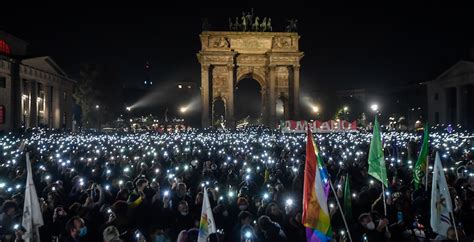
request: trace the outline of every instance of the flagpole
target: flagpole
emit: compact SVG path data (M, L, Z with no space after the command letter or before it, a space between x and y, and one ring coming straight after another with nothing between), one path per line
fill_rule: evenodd
M327 174L328 178L327 179L334 195L335 196L337 205L341 213L342 218L349 238L350 242L352 242L352 238L350 232L345 216L345 215L341 207L339 200L332 183L330 174L328 172ZM308 131L308 135L311 135L307 137L308 140L311 136L311 140L313 138L313 134L309 127L309 125L307 125ZM322 167L324 167L327 171L327 167L325 163L323 161ZM319 155L317 155L316 158L317 160ZM317 166L316 169L319 169ZM315 144L316 143L312 144L315 145Z
M456 237L456 241L460 241L459 240L457 229L455 220L454 215L452 212L449 212L450 216L452 217L453 223L454 228Z
M428 180L429 164L429 154L426 158L426 162L425 177L425 192L429 191L428 190Z
M329 176L329 184L334 195L335 196L337 205L341 213L343 221L347 231L347 233L349 237L350 242L352 242L352 240L351 233L350 233L348 225L346 220L345 215L342 209L336 192L334 188L331 180Z
M387 212L386 201L385 203L386 199L385 194L385 190L383 182L381 183L382 187L383 202L384 210L384 215L387 216Z

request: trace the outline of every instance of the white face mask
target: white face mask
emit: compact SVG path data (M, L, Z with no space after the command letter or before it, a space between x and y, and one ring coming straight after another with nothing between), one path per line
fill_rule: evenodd
M367 229L372 230L376 229L375 228L375 226L374 222L370 222L366 224Z
M246 205L240 205L239 208L240 210L244 210L248 208L247 207Z
M227 210L223 212L223 216L227 217L228 215L228 211Z
M185 216L189 213L187 212L181 212L179 213L183 216Z

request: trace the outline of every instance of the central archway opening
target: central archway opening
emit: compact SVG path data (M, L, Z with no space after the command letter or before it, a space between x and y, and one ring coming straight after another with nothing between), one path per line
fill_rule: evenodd
M259 83L255 80L251 78L244 78L238 82L236 86L235 97L236 100L235 105L235 115L237 122L246 119L248 120L250 124L261 123L262 113L262 107L261 109L262 101L261 90L262 88Z

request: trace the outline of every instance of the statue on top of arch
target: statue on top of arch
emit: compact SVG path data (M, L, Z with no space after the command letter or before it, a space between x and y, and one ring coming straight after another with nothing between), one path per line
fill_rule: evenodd
M251 12L242 12L242 16L240 18L236 17L234 22L232 22L232 18L229 18L229 30L232 31L241 31L246 32L250 31L257 32L272 32L271 18L264 17L262 21L260 23L260 18L257 16L254 17L253 8L252 8Z

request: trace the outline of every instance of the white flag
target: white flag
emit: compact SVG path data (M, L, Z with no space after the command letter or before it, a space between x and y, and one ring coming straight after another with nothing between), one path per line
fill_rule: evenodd
M209 235L213 233L216 233L217 231L210 204L208 196L207 190L208 189L204 188L204 195L202 209L200 221L199 230L198 242L206 242Z
M25 148L26 144L25 140L22 140L18 149L21 151L19 152L23 152Z
M38 228L44 225L42 214L35 187L33 180L33 175L30 161L29 156L29 152L26 155L27 178L25 192L25 196L23 212L22 226L27 230L23 236L26 242L40 241L38 230Z
M450 195L443 168L438 153L436 153L433 175L432 185L431 202L431 216L430 223L433 230L435 233L445 236L447 235L447 229L452 226L450 217L450 213L452 213L453 209Z

